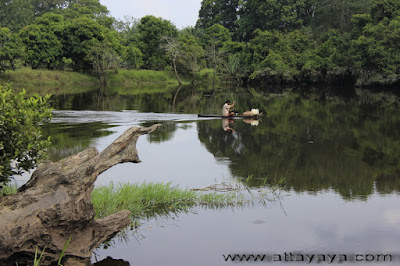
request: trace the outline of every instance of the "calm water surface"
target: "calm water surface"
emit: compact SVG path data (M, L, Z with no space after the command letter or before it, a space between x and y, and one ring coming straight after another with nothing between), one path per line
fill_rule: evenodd
M142 163L117 165L99 176L96 186L113 183L169 182L183 188L201 188L223 182L244 183L255 191L259 186L267 190L279 180L285 180L279 195L269 192L269 200L265 205L255 202L252 206L217 209L194 208L188 213L142 220L138 231L127 231L96 250L92 257L93 264L108 257L126 262L131 265L229 265L238 263L224 261L224 254L264 254L291 261L288 265L305 265L295 261L314 254L314 264L321 254L337 255L334 265L356 253L368 259L378 258L377 254L391 254L394 261L400 252L400 120L397 102L392 100L377 104L358 98L349 103L339 98L319 102L313 97L258 94L254 91L247 94L223 93L212 96L192 94L175 97L148 96L125 98L122 102L124 111L57 110L51 123L43 127L44 134L51 135L54 143L49 153L54 161L93 145L102 150L131 126L147 126L157 123L164 124L159 130L149 135L140 137L137 146ZM198 119L196 113L219 113L220 104L227 96L236 100L241 109L258 108L267 114L260 122L236 120L230 126L235 132L225 132L220 119ZM55 99L68 109L75 100ZM368 265L382 265L384 262L369 262ZM326 256L318 259L328 261ZM153 103L150 107L145 102ZM295 257L287 257L291 253Z

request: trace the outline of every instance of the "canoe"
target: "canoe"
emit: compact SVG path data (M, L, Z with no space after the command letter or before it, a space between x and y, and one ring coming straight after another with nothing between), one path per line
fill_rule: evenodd
M258 114L260 115L248 116L241 115L225 116L213 114L198 114L198 117L214 118L231 119L237 118L246 119L259 119L262 115L262 113Z

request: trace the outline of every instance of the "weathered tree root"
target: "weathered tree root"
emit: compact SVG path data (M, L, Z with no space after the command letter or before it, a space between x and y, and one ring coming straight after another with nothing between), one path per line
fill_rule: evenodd
M40 164L34 172L30 180L13 195L0 197L0 264L10 262L10 256L14 257L18 254L34 254L37 247L39 252L45 249L43 263L57 261L68 239L72 237L64 256L89 259L93 250L106 240L111 238L130 223L130 212L125 210L99 220L94 219L95 214L91 200L91 193L98 175L115 165L120 163L131 162L136 163L140 162L136 146L139 136L150 133L157 129L161 125L157 124L150 127L133 127L127 130L100 154L95 148L89 148L77 154L68 157L55 163L50 162Z

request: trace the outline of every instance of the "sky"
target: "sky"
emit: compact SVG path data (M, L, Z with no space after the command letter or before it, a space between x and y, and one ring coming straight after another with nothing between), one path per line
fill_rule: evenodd
M131 16L134 18L139 19L147 15L151 15L165 19L170 21L179 29L189 26L194 26L196 23L202 0L100 0L100 3L105 6L110 11L110 15L118 19L123 20L125 16Z

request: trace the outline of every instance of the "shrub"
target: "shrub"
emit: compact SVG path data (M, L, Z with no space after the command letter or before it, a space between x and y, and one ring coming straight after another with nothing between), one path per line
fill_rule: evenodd
M50 143L50 139L43 140L41 134L39 124L51 119L51 110L48 103L49 95L42 97L36 96L25 99L25 91L19 93L15 93L9 84L0 85L0 181L7 181L12 175L21 174L23 170L27 171L35 167L38 162L44 158L44 150Z

